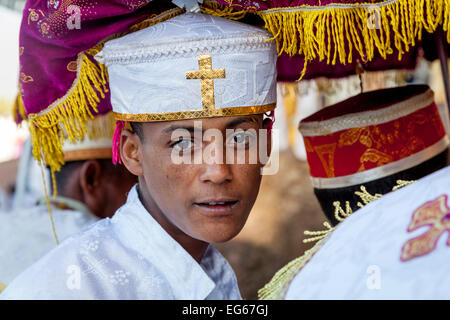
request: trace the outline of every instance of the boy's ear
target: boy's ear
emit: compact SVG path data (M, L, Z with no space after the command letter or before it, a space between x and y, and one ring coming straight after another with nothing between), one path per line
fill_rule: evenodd
M123 163L126 168L134 175L139 176L143 174L142 163L142 154L141 150L142 146L140 139L137 134L131 132L127 130L123 130L121 135L120 152L120 156Z
M89 208L91 212L100 217L102 213L102 202L104 198L104 193L103 195L104 188L102 184L104 183L104 175L102 171L102 167L99 161L95 160L85 160L79 170L79 180L80 188L82 195L82 202Z

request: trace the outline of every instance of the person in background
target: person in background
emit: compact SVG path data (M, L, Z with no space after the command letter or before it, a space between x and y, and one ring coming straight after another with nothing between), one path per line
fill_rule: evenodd
M112 112L105 115L100 115L89 121L88 128L97 135L85 138L82 142L72 143L65 138L64 151L65 164L55 174L56 190L58 195L43 195L34 205L17 207L11 211L0 215L0 281L5 287L18 275L57 245L56 239L62 240L103 218L111 217L120 206L125 203L128 191L137 182L137 178L133 175L122 165L113 165L112 160L112 140L115 124ZM52 222L50 218L48 205L50 205L50 213L54 223L54 231L52 231Z
M383 258L384 249L398 244L393 239L403 237L407 228L394 229L398 221L406 222L408 211L400 207L410 208L409 202L418 202L401 189L410 190L424 178L447 166L449 138L443 125L448 119L443 119L434 101L434 92L427 85L410 85L363 93L319 111L300 122L300 130L304 138L311 178L315 193L324 212L330 223L326 222L327 230L308 233L317 244L279 271L267 285L258 292L261 299L308 299L383 298L404 298L419 297L419 292L415 293L406 284L396 283L394 272L388 281L393 287L378 295L360 290L365 281L361 280L352 292L351 286L368 266L363 265L357 273L355 268L363 261L379 262L386 266L398 263L395 256L387 255ZM390 192L399 201L395 206L398 213L382 205L384 197ZM331 281L332 275L340 279L345 286L339 287L336 281ZM365 212L372 210L364 206L378 208L378 212L373 212L371 218ZM362 220L359 230L349 221ZM419 287L424 287L424 282L418 281ZM333 247L333 253L324 247ZM346 255L341 250L345 244ZM345 235L348 242L342 242ZM323 272L326 266L330 272ZM317 278L321 271L321 279ZM367 219L372 219L368 225Z

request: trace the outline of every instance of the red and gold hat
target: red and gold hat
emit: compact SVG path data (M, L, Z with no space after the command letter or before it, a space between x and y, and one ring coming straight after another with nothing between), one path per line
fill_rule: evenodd
M447 150L449 142L438 108L435 103L433 91L427 85L411 85L363 93L322 110L301 121L299 129L304 139L312 183L323 208L327 207L332 217L335 209L332 204L336 201L346 201L351 199L355 191L361 191L361 185L370 190L371 194L384 194L392 190L396 180L415 180L446 165L446 157L442 156L442 160L435 167L424 164ZM386 184L386 178L396 178ZM418 166L424 166L423 170L417 170Z

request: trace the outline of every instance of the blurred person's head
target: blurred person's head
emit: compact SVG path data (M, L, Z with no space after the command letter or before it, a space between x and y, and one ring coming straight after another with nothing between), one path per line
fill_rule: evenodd
M300 121L300 131L303 136L307 153L307 158L315 194L327 218L335 225L361 207L387 193L413 182L446 166L449 141L444 124L449 119L443 119L434 101L434 92L427 85L412 85L363 93L324 109Z
M91 213L100 218L112 217L117 209L126 201L127 193L137 181L137 177L132 174L121 164L112 164L112 142L115 125L113 114L111 112L104 115L99 115L88 121L87 128L88 133L83 140L71 143L69 139L65 139L63 148L64 156L64 163L59 171L55 171L55 179L57 195L69 198L81 202L89 209Z
M81 202L95 215L100 218L112 217L117 209L126 202L127 193L137 181L137 177L133 175L121 164L114 165L110 159L91 159L89 160L74 161L68 162L62 166L60 171L55 172L58 195L73 199Z

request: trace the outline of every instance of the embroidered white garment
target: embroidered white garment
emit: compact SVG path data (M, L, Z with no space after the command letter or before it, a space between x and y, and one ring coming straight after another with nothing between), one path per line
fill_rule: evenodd
M388 194L360 209L340 223L322 247L291 282L286 294L286 299L450 299L450 279L449 275L450 247L449 233L450 227L450 166L403 188Z
M22 208L11 212L0 214L0 282L6 285L27 268L51 250L56 247L56 242L53 233L47 205L45 204L26 209ZM52 207L52 214L55 224L57 235L60 241L78 232L84 228L98 221L96 216L86 210L63 210Z
M200 265L157 223L140 202L135 185L130 192L126 204L119 209L112 219L104 219L65 241L13 281L0 296L3 299L194 299L241 299L235 275L228 263L217 250L209 246Z

